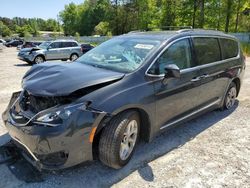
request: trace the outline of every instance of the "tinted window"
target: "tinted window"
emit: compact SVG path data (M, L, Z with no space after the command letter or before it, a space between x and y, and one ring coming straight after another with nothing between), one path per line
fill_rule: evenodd
M238 54L238 43L236 41L228 39L220 39L220 41L222 49L223 59L226 59L236 57Z
M165 72L165 70L164 69L167 64L173 64L177 65L180 69L184 69L190 67L191 67L191 57L189 41L188 39L184 39L182 40L177 42L170 46L159 58L149 72L149 73L154 74L164 74Z
M63 47L73 47L78 46L77 43L73 42L63 42Z
M196 53L196 57L199 65L207 64L210 63L214 62L219 61L221 60L220 49L218 39L214 38L207 38L202 37L202 38L193 38L195 51Z
M71 42L71 46L74 47L78 46L79 45L75 42Z
M53 48L60 48L61 46L61 42L55 42L51 44L50 47Z
M62 47L64 48L71 47L71 42L62 42Z

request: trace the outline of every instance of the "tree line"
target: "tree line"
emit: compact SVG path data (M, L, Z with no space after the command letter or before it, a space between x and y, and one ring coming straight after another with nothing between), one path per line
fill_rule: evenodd
M3 37L10 36L13 34L17 34L21 37L29 36L30 35L37 36L39 35L39 31L60 31L61 29L60 23L54 19L50 19L46 20L39 18L24 18L16 17L12 19L4 17L0 17L0 36L2 35Z
M245 32L250 31L250 4L249 0L85 0L83 3L78 5L71 3L65 6L64 10L59 13L62 22L62 26L66 35L75 35L76 33L82 35L91 35L95 34L104 35L119 35L134 30L155 30L164 28L167 29L167 26L191 26L194 28L201 28L221 30L227 32Z
M40 18L22 18L16 17L12 19L0 17L0 36L9 36L13 34L17 34L21 37L33 35L38 36L40 31L64 31L65 35L71 36L106 35L117 35L129 32L135 30L150 30L169 29L169 26L191 26L194 28L200 28L220 30L227 32L250 32L250 0L86 0L80 4L69 3L59 14L59 21L52 19L45 20Z

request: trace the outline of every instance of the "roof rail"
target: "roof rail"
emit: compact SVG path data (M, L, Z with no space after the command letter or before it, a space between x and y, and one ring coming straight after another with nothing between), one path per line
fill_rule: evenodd
M160 31L169 30L169 31L174 30L180 29L184 31L185 30L192 30L192 26L163 26L161 27L153 27L142 30L138 29L140 30L136 30L128 32L129 33L135 33L140 32L153 31L154 29L158 30L157 29L159 30L160 28Z
M194 30L192 29L182 29L177 31L179 33L189 32Z
M214 33L224 33L221 31L216 30L212 29L183 29L176 32L179 32L177 33L191 32L200 31L204 31Z

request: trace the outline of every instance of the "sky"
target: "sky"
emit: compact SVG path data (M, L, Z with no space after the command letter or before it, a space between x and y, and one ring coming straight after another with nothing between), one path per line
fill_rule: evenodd
M11 18L15 17L32 18L36 17L37 18L41 18L45 19L52 18L56 19L60 11L63 10L65 5L70 3L73 2L77 4L81 4L84 0L0 0L0 17L6 17Z

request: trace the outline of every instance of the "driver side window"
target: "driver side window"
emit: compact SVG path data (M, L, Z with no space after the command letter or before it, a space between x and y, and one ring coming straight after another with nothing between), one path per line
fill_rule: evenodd
M180 69L183 69L191 67L191 53L189 41L188 39L183 39L179 41L178 41L173 44L158 58L156 62L149 71L150 74L164 74L165 72L165 70L164 69L167 64L173 64L177 65Z

